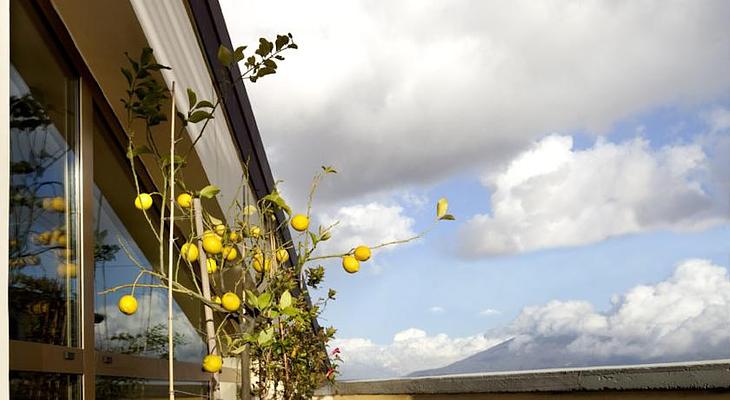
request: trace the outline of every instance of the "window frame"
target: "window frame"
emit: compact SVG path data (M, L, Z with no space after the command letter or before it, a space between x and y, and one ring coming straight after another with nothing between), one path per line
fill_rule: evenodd
M71 348L62 346L8 339L9 371L70 374L79 376L81 380L81 397L86 400L95 398L96 376L143 378L150 380L168 380L167 360L99 351L95 347L94 316L94 248L95 244L93 215L94 197L93 151L94 147L94 122L108 127L116 142L124 149L125 133L111 106L81 55L51 0L32 0L22 4L42 23L39 29L50 46L58 51L59 56L78 78L78 109L77 124L78 130L76 154L77 159L75 197L78 222L79 254L79 334L78 347ZM209 383L211 375L203 371L199 363L174 361L176 381ZM137 171L142 187L154 187L153 181L146 169L138 163ZM240 378L235 369L224 368L220 376L220 382L238 382ZM1 209L7 220L7 206ZM7 278L5 278L5 289L7 294ZM7 247L3 247L7 258Z

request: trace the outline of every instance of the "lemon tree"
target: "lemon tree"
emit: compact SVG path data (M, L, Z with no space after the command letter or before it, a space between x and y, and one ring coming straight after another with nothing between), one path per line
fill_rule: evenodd
M305 209L293 211L276 188L262 198L237 200L230 204L225 218L204 206L217 198L220 189L213 184L200 188L189 187L184 178L187 156L201 139L220 104L220 99L210 100L202 99L191 89L187 89L188 110L177 110L175 117L184 122L180 130L169 133L172 141L180 141L190 124L200 125L190 147L178 153L164 155L154 137L156 127L173 118L162 110L171 96L156 74L167 67L156 63L151 49L144 49L138 60L129 58L130 66L122 70L129 86L124 103L128 115L127 132L129 139L127 153L137 194L130 202L139 210L140 222L147 225L159 243L158 266L144 265L133 259L139 270L136 280L102 292L130 291L119 299L118 307L121 313L131 315L139 310L134 292L142 276L151 276L157 282L143 286L164 289L170 285L175 295L188 297L201 303L214 316L206 329L210 352L201 361L201 369L210 373L214 382L223 365L223 357L250 359L250 363L240 367L250 369L256 378L247 390L258 398L310 399L316 388L337 375L339 354L327 354L326 346L336 333L335 327L321 327L317 319L328 303L336 299L336 290L328 289L325 296L314 298L313 293L324 290L326 267L339 264L347 273L355 274L384 247L407 243L424 235L427 231L414 236L384 243L362 243L355 247L330 254L323 254L318 246L336 234L336 223L328 226L315 225L311 218L314 194L323 178L338 173L333 167L324 166L314 176ZM284 52L298 48L291 34L277 36L273 42L262 37L253 52L244 46L235 49L219 48L218 59L224 69L240 62L244 72L238 78L254 83L265 76L275 74ZM157 191L145 192L135 171L141 164L157 166L161 180ZM434 224L451 218L446 199L439 199ZM168 263L166 250L172 244L177 256L173 266ZM75 266L63 265L58 273L75 274ZM57 241L61 235L45 234L38 240ZM169 231L185 232L184 236L168 240ZM62 208L54 198L48 201L48 209ZM284 240L283 230L290 228L294 233L291 239ZM245 172L242 187L249 183ZM185 274L189 279L177 279Z

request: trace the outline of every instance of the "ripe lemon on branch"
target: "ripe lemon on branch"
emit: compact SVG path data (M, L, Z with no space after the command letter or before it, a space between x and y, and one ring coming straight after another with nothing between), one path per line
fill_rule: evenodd
M355 273L359 271L359 261L353 256L344 256L342 259L342 265L346 272L351 273Z
M255 270L260 273L264 272L269 272L271 268L271 259L265 256L259 251L254 255L252 264L254 269Z
M228 261L232 261L236 259L238 255L238 252L234 246L225 246L222 251L222 256Z
M371 256L371 251L369 247L363 245L357 246L354 251L354 258L358 261L364 262L365 261L369 260Z
M192 204L192 196L188 193L181 193L177 198L177 204L182 208L190 208Z
M184 258L189 262L193 262L197 260L199 256L199 251L197 245L190 243L185 243L181 248L181 253Z
M147 193L140 193L135 199L134 204L137 209L143 210L147 210L152 206L153 202L153 200L151 196Z
M221 300L221 304L223 308L230 312L235 312L240 308L241 302L240 298L235 293L231 292L227 292L222 296Z
M221 238L214 234L204 235L203 240L203 247L206 252L212 254L217 254L221 253L222 249L222 243Z
M309 221L308 217L302 214L296 214L291 220L291 225L294 230L301 232L307 230L307 229L309 225Z
M215 373L219 372L222 368L222 359L220 356L213 354L209 354L204 357L202 362L202 366L205 371L211 373Z

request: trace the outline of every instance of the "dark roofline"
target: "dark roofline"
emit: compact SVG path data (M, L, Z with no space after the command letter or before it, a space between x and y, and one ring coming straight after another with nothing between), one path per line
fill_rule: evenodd
M243 83L239 78L241 73L236 63L229 68L222 68L216 55L221 44L232 50L233 48L224 17L218 0L187 0L192 20L196 27L199 39L212 77L222 99L223 110L228 118L228 122L242 161L248 161L250 186L258 199L268 194L275 188L275 183L247 93ZM290 242L292 238L288 226L284 225L279 231L283 242ZM298 259L295 249L290 249L290 262L295 266ZM278 211L276 215L278 221L284 221L285 217L283 211ZM312 304L308 291L304 291L304 297L308 304ZM321 328L316 318L312 327L317 330ZM324 345L322 351L327 352Z
M238 150L241 160L248 163L250 185L255 195L259 199L268 194L275 188L275 182L266 155L248 95L243 83L239 78L242 74L236 63L229 68L222 67L217 58L218 50L221 44L230 49L233 48L224 17L218 0L187 0L188 4L208 66L209 70L222 99L222 108L228 119L228 123ZM283 241L287 242L291 240L291 234L287 227L280 230ZM297 258L295 251L290 251L291 262L296 263ZM277 219L281 221L285 220L284 214L280 210L277 214Z

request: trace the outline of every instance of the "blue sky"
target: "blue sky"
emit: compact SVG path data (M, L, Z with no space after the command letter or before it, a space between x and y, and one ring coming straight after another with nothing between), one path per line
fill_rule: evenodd
M459 219L453 223L444 223L424 239L395 251L376 254L377 272L366 263L358 276L351 276L332 264L327 284L339 291L338 300L330 305L325 315L326 320L337 326L342 337L366 337L381 343L389 342L395 333L411 327L418 327L430 333L445 333L452 337L477 334L505 325L514 319L524 306L545 303L553 299L566 300L587 300L603 311L611 307L610 298L640 284L652 284L667 278L679 262L689 258L704 258L726 267L730 264L730 225L724 224L703 231L681 233L664 230L620 236L589 245L535 251L522 254L474 260L465 260L455 256L453 248L459 225L475 214L489 212L489 191L472 175L464 174L437 185L424 193L430 203L405 214L415 219L417 230L430 224L433 217L435 200L442 196L449 196L451 210ZM655 148L681 141L691 141L696 133L706 131L706 126L697 116L702 110L693 110L684 116L662 109L620 122L606 137L612 141L621 141L635 137L629 134L637 125L646 127L646 137ZM679 124L683 131L672 139L653 132L666 132ZM480 315L485 309L493 309L500 313ZM429 311L430 307L442 307L442 312Z
M729 3L711 1L664 3L649 1L621 2L492 2L463 0L452 2L289 2L282 8L261 2L244 7L233 1L221 1L234 44L254 43L257 37L292 31L300 49L286 58L273 78L247 87L275 177L283 180L283 193L295 208L302 208L310 178L323 163L336 166L340 173L323 184L314 213L315 222L341 221L330 249L402 238L422 230L432 221L436 199L445 195L458 221L441 224L422 241L375 254L356 275L348 275L334 262L328 268L327 286L338 290L338 299L326 310L323 323L337 326L346 377L395 376L421 369L443 366L512 337L529 338L570 333L576 336L575 346L616 352L632 343L678 359L700 358L691 350L707 343L730 349L730 335L715 335L726 329L730 298L715 294L728 286L729 243L730 67Z

